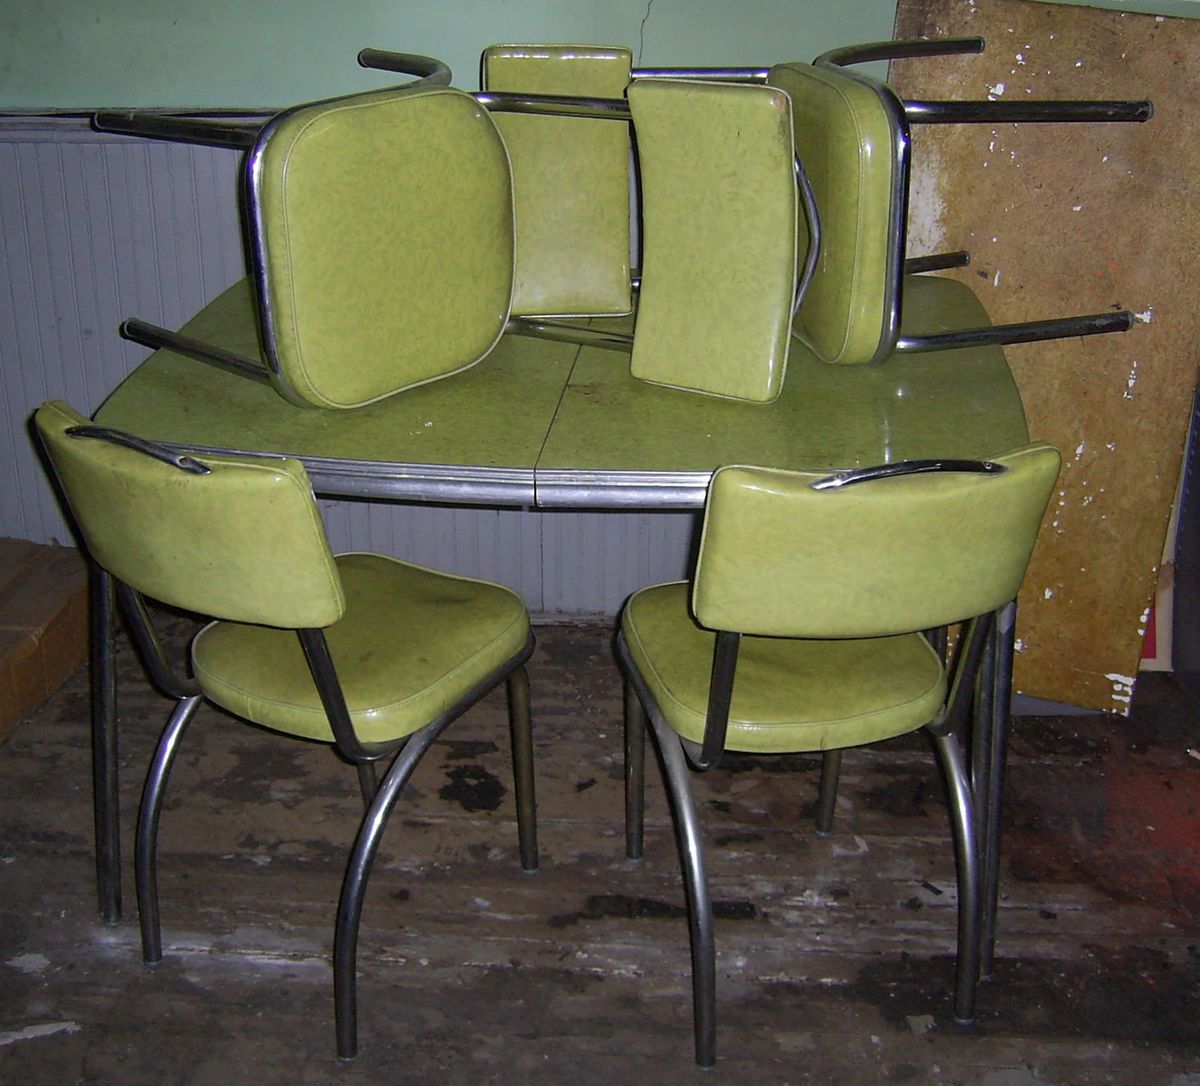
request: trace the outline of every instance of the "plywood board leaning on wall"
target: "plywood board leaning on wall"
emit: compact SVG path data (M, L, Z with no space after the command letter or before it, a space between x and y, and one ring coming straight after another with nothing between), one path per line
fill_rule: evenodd
M1128 709L1183 449L1197 370L1198 325L1193 270L1200 214L1192 191L1200 162L1200 22L1017 0L898 0L896 38L982 35L988 44L984 54L894 62L889 82L905 99L1153 99L1156 113L1148 123L914 126L908 255L966 248L972 263L954 274L973 285L996 323L1125 309L1138 313L1139 322L1130 332L1006 347L1034 439L1052 440L1063 452L1064 466L1021 597L1015 685L1028 695L1118 712Z

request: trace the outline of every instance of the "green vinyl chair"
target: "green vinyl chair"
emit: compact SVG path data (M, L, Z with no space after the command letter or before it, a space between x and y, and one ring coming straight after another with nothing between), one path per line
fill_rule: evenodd
M958 928L954 1015L963 1024L972 1021L980 960L980 864L971 790L958 733L969 716L981 654L995 614L1012 602L1020 586L1061 461L1053 446L1032 445L989 461L913 461L829 475L730 465L717 471L711 483L693 582L643 588L628 600L622 615L616 650L626 681L627 854L642 856L645 725L648 716L671 794L688 902L692 958L696 1062L705 1067L715 1063L715 946L700 828L691 795L688 768L711 769L725 750L763 754L835 750L879 741L923 728L931 735L947 781L957 865ZM950 663L924 631L960 624L960 635Z
M117 431L92 425L62 402L49 402L36 411L35 426L90 557L113 577L133 639L155 685L176 703L151 762L137 823L136 882L144 960L150 964L162 958L156 878L156 836L166 782L182 736L203 698L253 723L293 737L324 742L357 768L366 811L349 857L337 914L333 960L337 1051L345 1059L357 1053L356 960L358 929L370 869L391 810L417 763L443 729L499 684L508 681L520 858L527 872L538 867L528 685L524 665L534 646L526 608L517 594L497 585L430 570L378 554L332 555L306 473L297 460L205 456L203 461ZM214 618L191 642L192 678L173 673L148 618L144 597ZM395 755L379 783L374 766Z

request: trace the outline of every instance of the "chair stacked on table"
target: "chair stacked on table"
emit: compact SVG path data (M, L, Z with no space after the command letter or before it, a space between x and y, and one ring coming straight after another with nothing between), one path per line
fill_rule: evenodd
M627 48L498 45L484 52L480 95L448 88L449 72L422 57L418 83L297 106L233 141L246 149L245 207L252 276L206 310L206 343L134 323L127 334L272 384L298 410L351 410L458 373L486 357L505 332L589 342L571 318L623 319L604 344L629 351L631 376L681 394L743 402L747 424L785 388L788 359L800 351L832 365L882 365L899 349L939 347L938 298L958 298L969 288L946 279L921 281L926 330L903 325L908 140L903 106L884 84L826 66L787 63L759 72L635 71ZM622 613L617 653L626 681L627 853L642 855L644 735L648 717L673 796L690 915L697 1062L715 1062L715 947L700 833L686 768L712 769L726 752L825 751L818 828L829 830L840 750L924 728L931 734L949 787L960 896L955 1018L970 1021L979 969L980 863L973 802L960 739L995 616L1015 598L1059 464L1055 450L1036 444L979 461L917 461L834 473L714 464L694 579L635 592ZM151 765L138 825L137 882L145 960L161 957L154 848L165 782L182 735L203 697L273 731L326 742L358 769L366 813L348 862L334 937L335 1011L339 1055L356 1054L355 955L363 894L378 841L401 788L439 731L501 682L509 685L521 866L532 871L537 857L526 660L533 646L525 604L507 589L368 554L331 555L303 466L298 461L190 453L91 425L64 404L46 404L35 423L90 557L119 583L123 610L156 684L177 701ZM192 677L171 675L156 644L143 596L213 617L192 643ZM643 264L631 266L630 158L637 164ZM931 629L959 628L954 652ZM373 766L393 758L380 784Z

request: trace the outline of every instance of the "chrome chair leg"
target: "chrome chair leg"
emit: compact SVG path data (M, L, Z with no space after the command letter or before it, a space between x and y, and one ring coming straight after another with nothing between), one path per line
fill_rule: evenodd
M819 792L815 822L816 833L822 836L831 834L843 752L841 749L823 751Z
M975 997L980 961L980 866L972 799L967 770L961 747L953 734L933 735L940 762L945 773L950 804L951 825L956 855L958 898L957 953L954 1004L954 1019L961 1025L973 1025L975 1017Z
M656 744L660 753L673 808L688 908L693 980L694 1045L696 1063L703 1068L712 1068L716 1062L715 1039L715 949L712 908L705 869L701 833L690 786L690 774L683 749L678 738L664 722L651 718Z
M413 734L392 763L364 816L347 864L340 899L335 929L334 954L335 1023L338 1056L350 1060L357 1054L357 1008L356 969L358 933L367 880L384 829L391 811L402 789L421 758L449 721L439 720Z
M121 880L121 854L119 820L117 702L114 650L115 607L113 577L95 562L89 562L89 592L91 715L94 827L98 906L103 920L110 925L118 924L122 917Z
M530 694L528 675L525 666L520 666L511 673L507 681L515 799L517 811L519 851L522 869L527 872L534 872L539 865L536 818L536 797L534 773Z
M624 684L625 708L625 810L626 854L629 859L642 860L644 845L645 738L646 718L645 711L632 685L626 680Z
M169 775L182 737L202 699L197 695L179 700L162 733L147 775L137 821L135 852L135 878L143 956L145 964L157 964L162 957L157 881L157 835L162 804Z

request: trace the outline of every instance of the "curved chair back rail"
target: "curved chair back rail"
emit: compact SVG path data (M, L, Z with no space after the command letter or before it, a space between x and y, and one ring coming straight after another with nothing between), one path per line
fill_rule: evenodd
M808 238L802 235L791 112L787 95L773 87L673 80L639 80L628 91L640 164L644 247L640 299L631 362L631 374L649 382L753 402L772 402L782 389L790 343L790 325L798 283L798 245L807 256Z
M280 392L293 401L327 407L355 407L469 367L489 352L503 331L512 297L514 244L511 177L505 146L488 112L465 93L447 88L400 88L305 106L280 114L266 126L247 159L247 203L253 271L259 297L265 354Z
M516 274L512 310L516 316L579 316L627 314L632 308L630 277L630 134L628 124L606 124L594 119L548 116L549 103L532 116L510 111L495 117L512 162L516 239ZM484 50L481 65L481 102L511 93L523 95L621 100L630 79L632 54L630 49L572 45L494 45Z
M994 459L1001 471L922 471L839 487L819 489L828 475L729 466L719 469L711 483L696 571L693 604L698 621L709 628L783 637L851 637L876 636L939 627L996 609L1016 596L1059 465L1058 452L1049 445L1035 445Z

